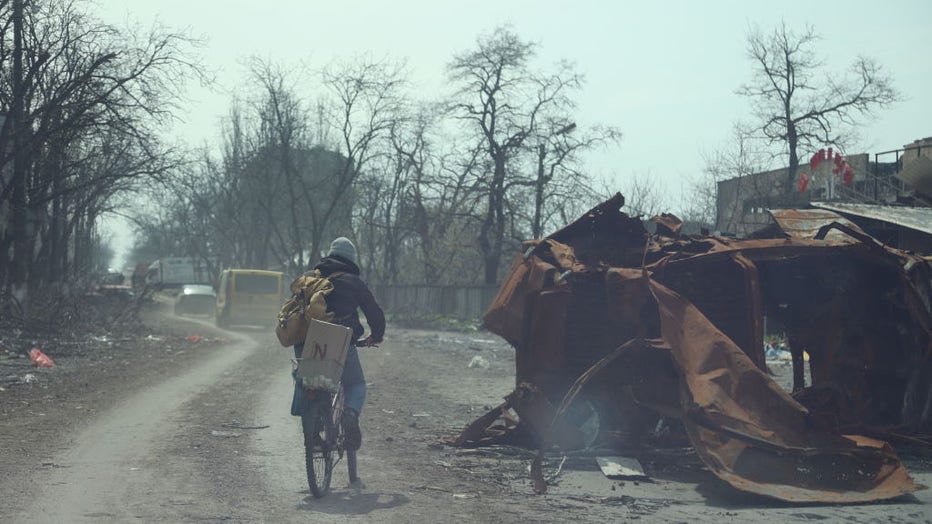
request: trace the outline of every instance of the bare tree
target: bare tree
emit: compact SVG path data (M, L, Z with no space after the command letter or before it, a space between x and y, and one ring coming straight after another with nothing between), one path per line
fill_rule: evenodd
M701 223L707 227L735 233L744 212L742 206L747 202L754 202L763 207L780 204L783 186L774 187L769 178L757 176L765 170L770 158L758 140L753 137L754 130L737 123L732 130L732 137L727 146L703 154L704 164L701 174L689 182L689 187L683 194L683 219ZM731 189L734 194L720 194L720 183L732 179Z
M620 187L620 191L625 198L624 210L630 215L650 218L667 210L668 204L667 188L663 186L657 176L650 171L643 171L623 178L615 187ZM607 190L605 196L613 194L617 189Z
M862 56L856 59L847 73L837 75L826 70L813 49L819 38L809 26L800 35L788 29L784 22L771 33L764 33L757 29L752 30L747 37L747 53L753 64L753 79L739 89L738 93L751 99L757 121L756 127L763 137L787 156L787 171L783 186L785 195L791 196L800 161L800 154L827 146L844 147L853 128L859 124L862 118L871 116L874 110L888 106L899 99L899 95L892 85L891 79L876 61Z
M576 122L567 122L562 118L547 118L534 137L532 150L536 172L530 183L533 188L533 212L531 220L531 238L542 238L549 228L566 223L563 219L565 209L569 204L583 200L587 209L591 208L591 199L586 198L590 194L591 180L589 175L580 170L581 155L591 150L619 143L622 135L618 129L612 126L597 125L588 130L577 132ZM569 216L574 216L575 210L570 211ZM557 224L551 219L558 216Z
M333 148L343 156L341 162L329 178L320 182L326 185L326 193L333 198L320 199L319 193L320 187L304 186L303 194L310 210L308 237L312 253L318 253L327 234L348 234L352 228L350 217L354 184L369 165L372 159L385 151L379 147L379 142L387 139L390 131L405 111L404 89L408 83L405 63L389 60L373 60L364 57L349 61L332 62L322 73L323 86L329 96L324 100L327 122L337 137Z
M361 215L371 227L391 228L391 238L401 238L401 231L396 229L394 204L403 189L382 173L385 163L372 164L390 151L389 135L403 113L404 67L399 63L363 61L333 63L323 71L315 114L307 110L310 106L299 92L300 72L269 61L254 58L247 61L253 90L246 104L235 102L225 123L223 153L219 163L206 155L198 169L180 173L172 187L177 206L154 221L145 221L143 244L160 245L161 227L169 231L179 222L198 226L180 236L223 239L222 245L213 245L211 255L227 264L261 268L275 267L297 274L317 255L329 235L348 235L353 229L353 214L357 198L368 199ZM197 255L204 246L175 244L170 247L187 256ZM340 139L324 145L313 141L336 135ZM384 250L370 250L366 259L387 254ZM381 273L396 271L391 261ZM371 235L381 248L386 245L381 239Z
M293 273L299 273L305 266L307 218L304 214L308 207L301 200L302 187L313 179L307 169L307 156L311 149L309 134L309 116L297 91L300 75L293 71L287 72L279 65L253 57L249 64L253 82L259 86L260 94L252 104L257 123L254 157L248 164L247 191L254 196L251 208L254 212L253 229L263 241L254 246L255 255L247 263L252 267L267 267L269 253L273 251L279 264Z
M528 139L537 133L543 135L540 124L544 118L561 114L573 107L569 94L581 85L581 78L568 63L559 64L555 73L546 74L533 71L531 61L535 54L535 45L522 39L508 27L501 27L478 39L476 49L456 55L448 66L449 77L457 85L450 111L477 136L477 150L482 151L488 163L488 168L477 181L485 202L478 242L483 258L485 284L493 284L497 281L509 219L506 215L509 188L534 184L510 163L526 151ZM538 169L537 174L546 174Z
M412 121L404 138L393 142L398 154L408 159L411 169L411 180L405 198L405 211L417 241L416 253L412 255L416 261L414 274L419 278L418 282L474 284L472 268L482 263L475 256L475 249L463 238L474 238L482 222L476 218L482 194L477 190L474 174L480 164L481 153L472 143L465 143L442 133L443 120L438 108L431 106L420 111Z
M144 179L162 177L176 163L176 155L162 144L156 129L170 118L185 77L202 72L189 53L194 42L186 36L157 27L149 31L127 31L99 22L87 14L86 5L78 0L58 2L39 0L16 3L15 31L3 16L0 30L0 114L12 110L15 117L0 127L0 171L11 161L15 164L12 177L0 177L0 212L7 216L0 217L0 275L5 287L20 289L22 293L42 284L61 280L67 269L86 270L95 253L96 220L111 209L117 193L133 190ZM7 65L11 59L17 74L9 76ZM0 2L0 14L10 6ZM7 51L11 39L15 53Z

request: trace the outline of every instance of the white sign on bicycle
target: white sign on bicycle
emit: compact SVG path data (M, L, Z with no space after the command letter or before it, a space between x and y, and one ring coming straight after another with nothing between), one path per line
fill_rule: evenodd
M298 363L297 376L302 382L306 389L321 389L333 393L337 391L346 356L352 338L352 330L347 327L312 319L309 324L303 351Z

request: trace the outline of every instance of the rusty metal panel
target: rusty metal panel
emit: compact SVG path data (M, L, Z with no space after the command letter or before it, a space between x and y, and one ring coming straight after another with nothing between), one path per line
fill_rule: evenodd
M710 321L746 350L756 363L763 369L764 364L762 328L755 326L755 312L759 313L759 296L753 296L750 281L757 276L747 276L749 269L734 259L738 252L730 251L720 256L697 256L668 263L654 272L654 279L676 290L702 310Z
M529 382L537 384L546 389L556 388L565 382L566 369L565 371L566 325L567 306L571 295L567 285L559 288L542 291L529 300L529 310L530 316L529 329L526 335L526 346L532 349L533 353L528 352L519 358L516 354L516 383Z
M662 213L661 215L653 216L650 220L660 226L657 233L667 236L676 236L680 233L683 223L677 216L667 213Z
M890 446L866 437L834 435L818 429L820 424L810 419L808 411L751 362L744 352L707 320L697 308L672 291L653 281L650 286L658 301L663 335L682 374L688 396L682 399L686 415L683 420L692 443L708 467L718 476L738 489L787 501L806 502L852 503L891 498L926 488L912 481Z
M895 206L889 205L875 205L841 202L812 202L811 205L816 207L850 215L858 216L889 223L923 232L932 235L932 208L926 207Z
M859 231L861 229L851 221L832 211L821 209L772 209L768 211L772 216L780 229L787 235L792 238L814 239L816 235L823 226L836 222L840 223ZM833 231L825 240L842 242L852 240L841 232Z

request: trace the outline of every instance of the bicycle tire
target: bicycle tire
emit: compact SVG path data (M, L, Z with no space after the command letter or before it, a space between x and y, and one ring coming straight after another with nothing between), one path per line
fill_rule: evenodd
M330 421L330 411L328 402L317 400L311 403L302 417L302 424L304 435L306 472L310 493L316 498L321 498L329 491L333 468L333 446L335 429Z

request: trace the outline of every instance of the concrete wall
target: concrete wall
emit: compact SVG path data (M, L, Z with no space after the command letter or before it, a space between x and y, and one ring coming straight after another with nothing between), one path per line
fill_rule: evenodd
M741 237L769 224L771 220L767 209L774 206L781 198L786 169L780 169L731 179L718 183L716 229L723 233L733 233Z
M932 137L928 137L916 140L903 146L904 150L901 160L904 166L919 156L923 156L932 159Z

